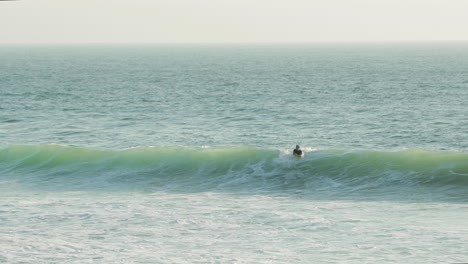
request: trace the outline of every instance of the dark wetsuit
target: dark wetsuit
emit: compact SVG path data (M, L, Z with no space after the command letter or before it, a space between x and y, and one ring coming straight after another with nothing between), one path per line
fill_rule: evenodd
M294 149L293 151L293 155L300 156L302 156L302 150L298 149Z

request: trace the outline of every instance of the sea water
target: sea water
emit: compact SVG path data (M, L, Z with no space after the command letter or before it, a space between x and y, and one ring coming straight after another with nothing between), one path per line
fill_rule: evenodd
M464 43L438 43L388 44L242 45L160 45L0 46L0 262L5 263L445 263L468 262L468 78L468 46ZM297 143L306 153L303 159L290 155Z

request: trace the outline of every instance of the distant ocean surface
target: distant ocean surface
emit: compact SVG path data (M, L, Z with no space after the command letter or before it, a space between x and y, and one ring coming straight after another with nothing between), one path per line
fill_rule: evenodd
M456 263L468 261L468 43L390 44L241 45L152 45L0 46L0 263ZM303 159L290 155L297 143L306 153Z

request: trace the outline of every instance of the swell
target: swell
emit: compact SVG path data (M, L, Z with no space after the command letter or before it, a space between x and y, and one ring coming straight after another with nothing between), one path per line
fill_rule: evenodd
M144 147L122 150L97 150L56 145L10 145L0 150L0 179L28 186L46 186L50 188L67 189L137 189L146 188L183 191L201 191L220 190L239 191L254 190L258 192L280 191L291 192L332 192L347 193L368 191L381 192L401 191L409 192L423 188L436 192L448 193L459 192L463 193L468 184L468 154L459 152L436 152L421 150L384 151L370 150L365 151L351 150L322 150L308 152L303 160L293 157L285 150L264 149L244 146L234 147Z

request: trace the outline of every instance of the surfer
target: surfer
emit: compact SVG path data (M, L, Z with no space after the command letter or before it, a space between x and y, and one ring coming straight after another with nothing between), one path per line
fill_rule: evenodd
M301 150L299 145L296 145L296 147L293 151L293 155L297 157L302 157L303 155L303 151Z

